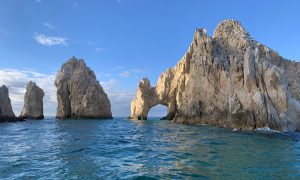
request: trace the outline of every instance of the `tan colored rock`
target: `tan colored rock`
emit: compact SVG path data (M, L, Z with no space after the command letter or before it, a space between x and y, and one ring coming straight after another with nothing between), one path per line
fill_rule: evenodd
M131 108L131 119L146 119L149 109L158 104L166 105L168 108L168 119L172 120L179 123L220 125L225 127L246 130L251 130L256 128L267 127L281 131L289 131L300 130L300 63L287 60L278 55L276 52L252 39L249 34L241 25L238 21L232 20L225 20L218 25L212 37L208 36L205 29L197 29L194 38L188 51L175 67L167 70L160 77L155 87L151 87L148 79L145 84L145 80L141 81L138 89L136 98L132 101Z
M23 109L21 113L20 117L24 119L42 119L44 118L43 111L43 103L44 91L33 82L31 81L27 84L26 91L24 98L24 104Z
M101 119L112 119L111 107L110 102L106 94L100 84L96 79L94 72L85 64L84 60L73 57L62 66L56 77L55 84L57 88L57 97L58 105L56 118L79 118L86 119L84 118Z
M9 93L7 88L4 84L1 88L0 86L0 122L3 121L13 121L17 119L12 109L10 97L9 99Z

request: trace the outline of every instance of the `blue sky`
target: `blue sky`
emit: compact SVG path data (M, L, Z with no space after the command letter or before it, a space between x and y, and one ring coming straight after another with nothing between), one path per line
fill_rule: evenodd
M299 46L300 38L300 1L294 0L285 1L259 0L246 1L234 0L223 1L219 0L200 1L196 0L84 0L0 0L0 84L5 84L9 87L14 111L18 116L23 104L23 98L27 81L34 80L46 91L44 110L46 115L55 115L56 105L55 89L53 82L55 75L62 63L72 56L84 58L88 66L93 69L98 79L104 87L112 102L113 116L128 116L130 112L130 101L134 96L138 82L142 77L148 77L154 86L160 74L167 69L174 66L187 50L196 28L204 27L211 35L219 22L225 19L236 19L240 21L253 38L277 51L285 58L296 60L300 60ZM161 108L157 108L151 115L163 115Z

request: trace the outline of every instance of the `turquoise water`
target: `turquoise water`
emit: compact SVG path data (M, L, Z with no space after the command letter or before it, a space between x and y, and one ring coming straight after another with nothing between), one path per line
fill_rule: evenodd
M56 120L50 118L40 121L29 121L14 123L0 123L0 179L147 179L271 179L300 179L300 139L297 133L290 134L250 132L235 132L221 128L205 126L192 126L176 124L168 121L151 120L147 121L131 121L120 118L112 120Z

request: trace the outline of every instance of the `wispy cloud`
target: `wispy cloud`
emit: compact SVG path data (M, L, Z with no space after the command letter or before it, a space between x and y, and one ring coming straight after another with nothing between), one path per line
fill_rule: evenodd
M108 72L98 72L97 71L96 76L100 78L98 79L108 78L112 77L112 74Z
M102 48L98 47L97 49L96 47L96 52L99 53L106 51Z
M62 45L66 46L68 45L67 43L67 39L63 37L56 37L48 36L41 34L35 34L34 37L35 40L40 44L47 46Z
M43 23L44 26L51 30L53 30L57 28L51 23L45 22L47 23Z
M131 74L131 72L127 71L123 71L118 74L122 77L126 77L126 78L130 76Z
M88 43L87 44L92 46L93 44L94 46L95 42L90 40L86 42Z
M29 81L33 81L44 90L45 94L44 101L44 112L46 116L48 115L54 116L56 113L57 104L56 93L56 88L54 84L55 77L56 73L46 74L40 73L33 70L4 69L0 69L0 85L5 85L8 87L13 109L16 115L19 115L22 109L24 101L24 95L26 90L26 86ZM106 81L101 81L100 83L104 89L108 96L111 102L112 110L114 116L128 116L130 113L130 106L131 100L135 97L136 89L131 90L122 88L119 80L111 78ZM102 76L110 77L110 74L96 73L98 79L103 79Z
M29 81L33 81L37 83L37 85L43 89L45 93L44 102L44 110L46 115L55 115L56 108L57 104L56 95L56 89L54 84L55 74L44 74L36 72L31 70L5 69L0 69L0 85L5 85L8 87L11 100L14 111L16 115L19 115L22 109L24 101L24 95L26 90L26 86Z
M102 86L107 94L110 100L112 108L113 116L124 116L126 117L130 115L130 108L131 102L135 96L135 90L126 90L121 88L120 85L120 81L119 81L115 79L111 79L108 81L104 82L100 82Z
M122 70L119 74L119 76L126 78L139 74L141 74L145 73L145 70L140 68L134 68L136 69Z

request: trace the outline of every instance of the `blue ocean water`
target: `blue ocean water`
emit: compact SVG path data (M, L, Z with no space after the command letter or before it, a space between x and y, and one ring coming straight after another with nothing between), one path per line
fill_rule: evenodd
M32 120L15 123L0 123L0 179L300 179L300 138L298 133L286 134L267 132L239 132L217 127L203 126L194 126L177 124L167 121L152 120L144 121L131 121L120 117L113 120L56 120L52 117L40 121Z

